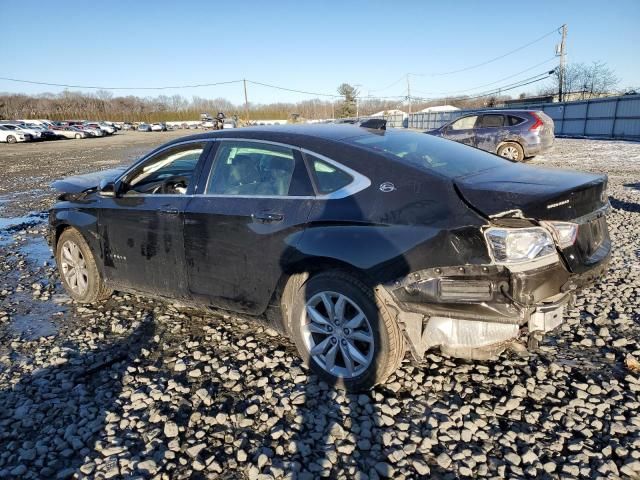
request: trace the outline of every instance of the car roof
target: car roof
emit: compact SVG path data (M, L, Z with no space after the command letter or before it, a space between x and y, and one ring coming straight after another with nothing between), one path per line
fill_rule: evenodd
M319 139L334 142L339 142L345 139L360 136L388 134L392 134L393 130L384 131L369 129L350 124L315 124L313 125L281 125L248 127L231 131L218 130L176 139L173 143L180 143L186 141L202 139L225 138L229 137L249 139L273 141L285 143L292 142L301 146L311 144Z

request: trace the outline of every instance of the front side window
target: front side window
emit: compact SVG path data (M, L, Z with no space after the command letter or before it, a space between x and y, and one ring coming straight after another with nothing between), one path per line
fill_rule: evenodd
M451 124L451 130L463 130L472 129L476 122L478 116L469 116L460 119Z
M193 174L204 149L205 143L191 143L170 148L154 156L133 172L126 180L126 193L137 194L185 194L193 179Z
M295 168L295 159L293 150L287 147L258 142L242 141L222 141L217 151L211 175L208 182L206 190L207 194L250 196L288 196Z

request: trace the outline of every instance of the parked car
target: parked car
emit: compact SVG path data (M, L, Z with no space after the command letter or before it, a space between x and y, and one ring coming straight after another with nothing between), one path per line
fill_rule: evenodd
M8 127L8 126L0 123L0 142L13 143L31 141L33 137L29 134L17 129Z
M127 122L122 125L122 130L131 130L133 129L133 125L132 124Z
M93 137L102 137L106 135L106 132L102 129L98 127L87 125L89 124L75 124L77 125L73 125L73 127L81 130L88 133Z
M47 127L27 123L23 123L19 125L28 129L38 131L40 134L40 140L54 140L58 138L54 131Z
M24 134L30 135L32 140L41 140L41 131L39 130L28 128L22 125L13 123L4 123L3 126L8 129L15 131L20 131Z
M113 289L151 294L253 315L266 314L276 328L292 337L302 357L322 378L355 391L383 381L400 365L406 350L419 362L428 348L438 347L447 355L486 359L526 334L533 349L543 334L562 324L564 308L578 290L590 284L606 270L611 248L605 215L608 209L607 176L529 166L450 141L415 132L366 128L362 125L284 126L220 131L180 138L149 153L129 168L68 178L53 185L64 194L50 212L50 237L65 290L79 303L91 303L108 297Z
M92 122L90 123L86 123L85 125L90 128L102 130L105 134L109 135L114 134L116 130L114 127L102 122Z
M532 157L551 148L554 142L554 124L552 119L541 111L517 110L494 110L468 114L458 118L446 124L439 128L426 133L463 143L514 160L521 161L528 157Z
M237 125L235 121L231 119L225 119L223 123L223 129L232 129L237 128Z
M167 131L167 128L165 124L163 123L155 123L151 124L151 130L154 131Z
M142 124L138 125L137 129L138 131L147 132L151 132L152 130L152 129L151 125L142 123L144 124Z
M53 131L57 134L62 137L74 139L82 139L86 138L91 135L87 132L80 129L76 127L70 126L65 127L61 127Z

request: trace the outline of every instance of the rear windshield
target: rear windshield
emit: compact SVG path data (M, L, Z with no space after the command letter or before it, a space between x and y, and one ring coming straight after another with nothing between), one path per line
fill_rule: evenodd
M449 140L442 139L428 134L413 132L388 131L383 134L377 135L366 135L345 139L344 141L350 144L366 148L384 154L389 158L431 172L436 172L444 176L452 178L473 174L480 171L505 165L510 160Z

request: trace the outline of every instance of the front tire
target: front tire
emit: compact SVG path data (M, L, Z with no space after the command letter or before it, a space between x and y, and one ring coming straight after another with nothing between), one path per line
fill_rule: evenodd
M497 154L505 158L515 161L524 161L524 152L522 147L518 143L512 142L507 142L499 147Z
M330 385L335 385L350 391L368 390L378 383L383 383L401 364L406 348L399 326L373 288L368 287L359 279L342 271L334 270L313 275L294 289L292 306L287 325L302 358L309 367Z
M81 139L82 137L82 135L80 134L76 134L75 137L75 139Z
M62 233L57 241L56 252L56 260L63 286L71 298L80 303L89 304L109 298L113 292L104 284L89 246L81 234L73 228L69 228Z

